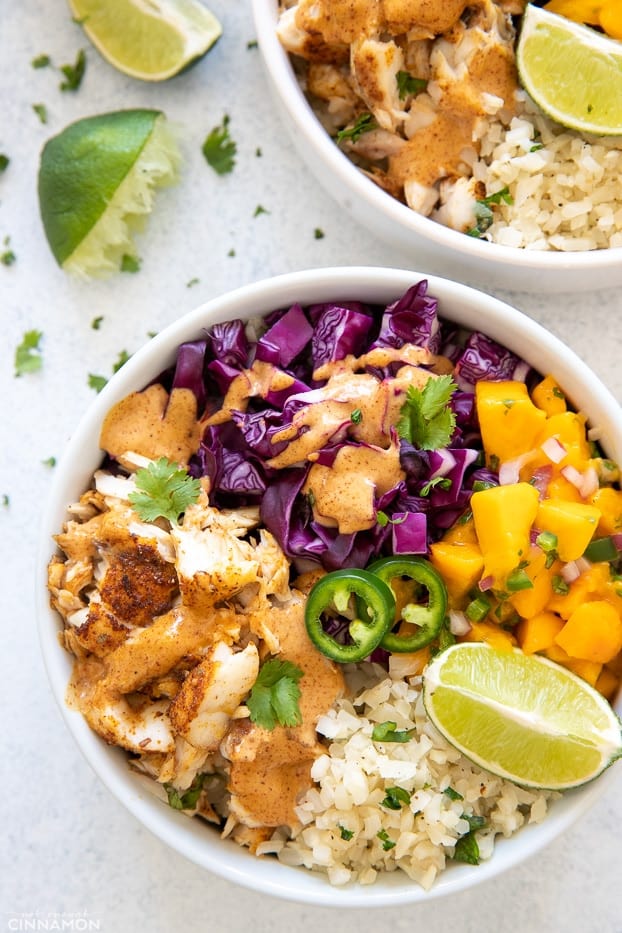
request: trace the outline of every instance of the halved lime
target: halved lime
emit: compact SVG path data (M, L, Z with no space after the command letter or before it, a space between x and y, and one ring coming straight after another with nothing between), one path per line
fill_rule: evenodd
M211 12L197 0L68 0L73 14L82 25L87 36L104 58L119 70L133 77L149 81L160 81L174 76L207 53L222 34L221 24Z
M516 54L520 81L535 103L551 118L564 126L586 133L601 135L622 135L622 43L547 10L528 4L523 19Z
M448 741L481 767L501 777L525 786L559 790L577 786L594 778L622 754L622 735L619 720L607 701L586 682L568 670L541 656L524 654L519 650L499 651L483 643L460 643L439 654L426 669L423 676L424 703L431 720Z
M40 211L46 235L54 257L64 270L89 276L118 271L124 255L136 255L131 233L140 227L153 205L154 187L173 183L176 179L180 160L178 149L162 113L156 110L125 110L84 118L70 125L46 143L41 154L38 185Z

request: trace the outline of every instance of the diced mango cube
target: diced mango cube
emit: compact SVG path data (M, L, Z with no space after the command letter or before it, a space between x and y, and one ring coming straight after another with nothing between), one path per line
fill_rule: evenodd
M535 520L536 528L541 531L547 531L556 535L558 540L557 550L560 560L566 562L575 560L583 554L597 527L601 516L600 510L594 506L587 503L573 502L560 499L546 499L539 503Z
M566 465L571 465L580 470L584 470L588 466L591 455L591 448L587 437L585 416L571 411L553 415L547 419L536 441L537 445L541 445L547 438L555 437L566 450L565 456L554 468L559 469ZM522 449L530 449L527 445Z
M517 626L516 632L518 643L525 653L530 654L542 651L551 647L555 643L555 638L564 626L564 621L557 615L548 611L544 611L524 620Z
M620 686L620 678L607 666L603 667L595 685L597 690L611 702L615 699L617 693Z
M531 547L529 553L524 571L532 583L531 588L525 588L513 593L509 596L509 601L522 618L527 619L544 610L553 594L552 583L552 577L555 572L553 568L546 568L546 555L539 547Z
M591 503L600 510L601 516L597 531L599 535L608 535L622 532L622 491L608 486L604 486L599 488L591 498Z
M509 461L535 446L536 439L542 430L546 420L546 414L534 405L530 398L524 383L515 381L479 381L476 386L476 406L483 444L488 463L495 457L500 462Z
M475 622L471 624L471 629L465 639L469 641L485 642L489 644L493 647L501 651L511 651L517 644L516 638L512 634L493 623L485 622Z
M603 600L596 600L582 604L574 611L554 641L571 657L604 664L612 660L622 649L622 620L619 614L611 604Z
M495 586L503 588L507 576L526 556L530 547L530 531L538 510L539 499L537 490L529 483L517 483L503 486L497 486L474 493L471 498L471 504L477 537L484 560L484 576L493 575Z
M451 606L456 607L482 576L484 563L478 544L453 544L442 540L430 545L430 559L432 564L442 576L446 585Z
M594 686L602 670L602 664L595 662L583 659L572 658L559 646L555 644L543 652L545 656L567 668Z
M557 613L563 618L567 620L578 607L584 603L599 597L606 598L610 601L609 597L611 590L609 565L601 563L595 563L571 583L566 594L553 593L546 608Z
M539 383L535 387L532 391L531 396L533 401L536 406L545 412L547 416L563 413L567 410L566 398L559 385L553 377L548 375Z

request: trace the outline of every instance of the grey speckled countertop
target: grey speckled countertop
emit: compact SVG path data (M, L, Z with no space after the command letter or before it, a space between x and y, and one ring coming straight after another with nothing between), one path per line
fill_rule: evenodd
M560 931L567 933L622 933L620 886L622 772L581 822L530 861L478 889L418 907L347 913L281 902L236 887L205 872L170 851L133 820L99 783L75 746L52 699L40 657L34 617L33 574L40 514L52 478L48 458L58 456L93 396L86 374L109 375L121 351L134 352L157 330L200 303L231 288L273 274L315 266L362 264L400 266L409 263L340 213L300 163L271 106L258 52L247 44L255 35L246 0L212 0L226 32L217 47L191 71L165 84L152 86L128 79L108 66L88 43L63 0L3 0L0 33L0 151L10 156L10 166L0 178L0 242L8 236L17 262L0 270L3 330L0 353L0 495L10 498L0 509L2 536L2 722L0 759L3 841L0 851L0 929L33 929L28 918L44 918L38 929L66 929L71 917L89 917L92 927L113 933L201 930L309 933L319 928L347 933L374 933L378 930L477 933ZM42 142L78 117L129 106L161 107L176 125L186 159L181 184L160 194L148 228L140 238L141 271L102 282L81 283L68 278L54 265L37 215L36 176ZM500 295L553 330L594 368L617 397L622 399L621 336L622 297L611 289L577 296ZM200 149L204 137L226 112L239 150L235 172L220 178L205 164ZM72 61L81 46L87 50L87 72L78 93L60 93L56 68L32 69L30 60L44 52L58 65ZM12 356L25 331L41 329L44 363L41 372L15 379ZM48 108L48 125L42 124L31 107L40 102ZM102 315L101 329L93 330L91 320ZM259 203L267 212L253 216Z

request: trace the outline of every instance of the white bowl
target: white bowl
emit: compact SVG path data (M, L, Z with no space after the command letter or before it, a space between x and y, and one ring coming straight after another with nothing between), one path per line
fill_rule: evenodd
M288 56L276 36L277 0L252 0L256 34L271 89L284 123L298 152L320 183L345 211L400 252L395 261L485 288L551 293L603 289L622 284L622 248L569 253L511 248L476 239L444 226L412 210L384 191L362 173L335 144L318 120L300 88Z
M285 866L270 858L257 858L231 841L223 841L207 824L180 814L151 795L129 769L125 753L106 745L86 724L80 713L65 706L64 698L73 662L57 641L61 621L50 607L47 592L47 564L54 550L52 539L67 518L67 508L86 488L103 455L97 444L101 425L108 408L132 391L141 389L174 361L179 343L198 338L204 329L219 321L253 316L291 305L350 299L386 305L423 277L429 280L429 293L439 299L439 314L468 328L480 330L506 345L541 372L553 374L574 404L586 412L592 424L602 425L607 455L622 462L622 413L614 398L577 356L530 318L494 298L457 283L405 270L347 267L298 272L251 284L207 303L173 323L135 354L107 385L84 416L59 462L42 527L37 576L37 597L40 644L52 688L68 728L96 774L129 811L166 844L204 868L231 881L274 896L321 905L370 907L428 901L478 884L515 865L550 842L591 805L609 781L609 774L555 802L543 824L523 827L514 838L498 840L492 858L478 866L451 864L428 894L397 870L367 887L332 888L325 876Z

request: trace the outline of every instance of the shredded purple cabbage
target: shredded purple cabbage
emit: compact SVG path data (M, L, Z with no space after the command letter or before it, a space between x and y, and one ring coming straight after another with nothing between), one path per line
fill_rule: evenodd
M365 566L373 559L393 553L423 554L468 508L474 485L498 484L498 475L483 467L473 388L478 380L527 380L532 373L525 362L480 332L465 336L438 314L437 299L427 294L426 280L414 284L400 299L383 308L352 301L318 304L305 308L298 303L265 316L266 329L257 340L250 339L244 323L238 320L212 326L203 340L182 345L168 380L195 393L199 411L217 412L233 381L256 359L272 366L278 379L257 387L245 410L233 410L228 420L205 428L199 450L189 466L193 475L210 477L210 500L217 508L259 504L261 520L298 568L321 566L327 570ZM289 441L276 439L281 431L297 432L295 414L315 401L324 382L313 376L320 367L352 355L358 357L377 347L400 348L408 343L448 357L453 362L458 389L450 400L457 424L447 450L421 451L404 439L399 439L399 457L404 479L374 500L374 509L387 519L366 530L348 534L316 520L309 496L303 492L311 464L307 462L276 470L270 461L284 451ZM366 443L356 435L354 412L351 421L339 424L317 453L317 463L330 468L342 447ZM367 369L380 380L389 373ZM400 364L391 364L393 375Z

